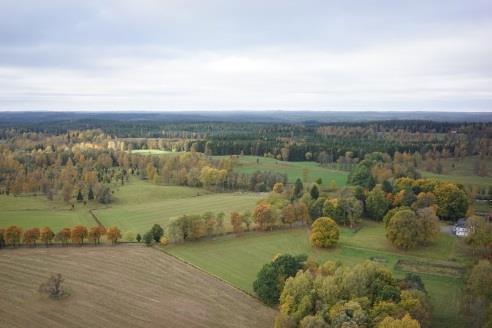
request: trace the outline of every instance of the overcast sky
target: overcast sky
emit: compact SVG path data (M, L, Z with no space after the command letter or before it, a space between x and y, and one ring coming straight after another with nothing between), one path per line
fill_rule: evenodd
M464 0L319 0L261 0L188 1L146 0L0 0L0 110L411 110L492 111L492 1Z

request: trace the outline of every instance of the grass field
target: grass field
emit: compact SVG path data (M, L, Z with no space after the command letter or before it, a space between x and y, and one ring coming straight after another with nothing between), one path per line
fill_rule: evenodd
M269 171L276 172L287 175L289 183L293 183L298 178L303 179L303 173L304 169L308 169L308 182L313 182L321 177L323 186L329 186L332 180L334 180L338 187L346 185L347 181L348 172L330 169L322 167L317 162L289 162L276 160L271 158L251 156L239 156L238 163L234 169L238 172L249 174L259 171ZM259 163L257 165L257 158L259 159Z
M399 278L405 273L395 269L395 265L399 259L405 259L411 261L421 260L430 257L444 264L449 257L457 257L455 244L456 240L452 236L442 235L436 244L427 249L422 249L407 253L395 250L387 244L380 224L370 223L355 234L348 230L342 230L340 246L333 250L319 250L311 248L308 241L308 232L304 229L298 229L279 231L268 233L249 233L240 237L228 236L215 240L168 246L165 250L176 256L197 265L205 270L221 277L236 286L252 293L252 283L262 265L270 261L278 253L307 254L314 257L319 261L331 260L340 261L347 265L353 265L374 257L381 258L385 261L384 265L391 269ZM434 310L435 327L462 327L458 314L460 297L461 279L435 274L422 274L423 279L430 294Z
M47 226L57 231L62 228L67 227L71 227L77 224L82 224L88 226L94 226L95 222L88 212L87 208L81 204L77 204L75 210L71 210L70 205L65 204L58 202L51 202L47 200L45 196L25 196L19 197L0 195L0 227L6 227L14 224L23 228L42 227Z
M489 175L485 177L481 177L476 175L473 168L477 157L468 157L463 159L455 159L453 158L440 160L443 167L443 174L438 174L431 172L422 171L422 175L427 178L435 178L441 180L451 181L465 185L475 185L487 187L492 185L492 158L485 161L487 165Z
M3 268L0 277L0 327L54 327L246 327L272 327L275 314L274 310L263 305L255 299L212 277L157 250L138 246L120 246L115 247L39 249L27 249L9 250L0 252L0 267ZM65 279L65 288L71 293L67 298L60 300L53 300L38 294L37 287L53 273L61 273Z
M139 204L121 205L94 211L103 224L107 226L116 225L123 231L132 231L136 233L143 233L151 228L153 224L159 224L165 226L171 218L174 218L184 214L202 214L208 211L215 213L222 212L226 213L226 224L229 218L228 214L233 211L253 210L256 203L260 198L255 194L209 194L203 196L183 198L167 199L161 201L145 202Z
M107 206L92 202L86 205L76 202L74 211L70 205L55 201L51 202L47 200L45 196L25 196L19 197L0 195L0 227L6 227L14 224L26 228L49 226L55 231L78 224L93 226L97 224L90 214L89 209L96 209L94 212L105 226L117 225L123 232L130 231L137 233L143 233L156 223L165 225L169 219L184 214L202 214L208 211L217 213L222 211L228 214L232 211L252 210L260 196L252 193L220 194L211 192L198 188L156 185L134 178L127 184L118 188L113 195L113 202Z
M161 150L153 149L139 149L135 150L132 150L131 153L134 154L153 155L159 155L173 153L170 151Z

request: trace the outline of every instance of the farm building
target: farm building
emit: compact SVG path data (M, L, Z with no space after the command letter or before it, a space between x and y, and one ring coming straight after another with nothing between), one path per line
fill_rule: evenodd
M464 237L468 236L469 232L469 228L466 223L466 218L462 218L458 220L453 227L453 232L456 236L460 237Z

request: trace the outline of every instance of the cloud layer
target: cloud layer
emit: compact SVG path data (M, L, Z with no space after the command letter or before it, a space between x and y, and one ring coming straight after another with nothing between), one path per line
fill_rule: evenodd
M492 30L490 1L408 1L263 1L133 1L5 0L0 3L0 110L251 110L274 109L297 110L429 110L492 111Z

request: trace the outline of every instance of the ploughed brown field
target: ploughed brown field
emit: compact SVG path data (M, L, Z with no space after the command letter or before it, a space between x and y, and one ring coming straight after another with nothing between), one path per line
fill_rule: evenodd
M208 275L160 251L144 247L119 245L115 247L100 247L0 250L0 327L268 327L272 327L275 314L274 310L263 305L259 301ZM51 273L61 273L65 279L64 287L71 293L66 299L54 300L38 293L38 286L47 280Z

